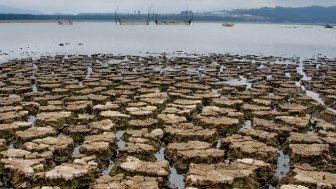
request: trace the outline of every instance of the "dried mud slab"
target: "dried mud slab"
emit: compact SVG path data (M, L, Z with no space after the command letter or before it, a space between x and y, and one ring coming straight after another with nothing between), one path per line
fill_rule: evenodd
M47 137L45 138L32 140L31 142L27 142L23 144L23 147L27 150L37 152L41 152L50 151L54 153L55 152L60 155L65 155L65 156L69 154L71 149L72 149L73 144L73 140L71 137L63 136L60 136L56 137Z
M11 123L17 121L22 121L26 120L26 116L27 117L29 112L27 111L10 111L6 112L0 113L0 123Z
M232 118L223 116L219 117L210 117L198 116L194 116L194 117L197 121L198 124L206 128L213 129L213 128L217 129L220 133L224 133L229 134L237 133L239 129L239 126L240 122L238 118Z
M260 141L272 146L277 146L278 143L277 138L278 138L278 134L276 133L269 132L261 130L253 129L241 129L239 132L239 134L249 136L256 140Z
M148 116L153 116L153 115L157 109L157 107L155 106L145 106L143 107L130 107L125 109L129 112L129 114L132 116L136 117L140 117L144 118Z
M185 117L181 117L174 114L160 114L156 117L164 123L169 125L183 123L183 122L187 122L187 119Z
M314 143L312 144L291 144L289 145L290 153L290 158L292 162L301 163L308 163L312 165L320 165L328 154L329 150L329 145L327 144L318 144Z
M170 160L173 162L177 169L183 170L187 170L190 163L216 163L220 162L224 160L224 151L219 149L211 148L211 144L206 142L194 141L189 141L185 143L169 143L165 151L168 158Z
M275 119L275 121L283 124L289 127L293 127L297 129L302 132L307 131L308 129L308 125L310 121L310 116L308 115L304 116L306 117L301 117L283 116L277 116Z
M196 126L191 123L180 123L180 124L169 126L165 126L164 131L167 136L166 139L167 141L176 142L185 142L191 140L205 141L210 142L214 142L217 136L217 134L216 129L203 129L202 127Z
M170 172L169 167L169 162L165 160L153 162L150 162L142 161L137 158L130 156L126 156L128 157L123 158L119 164L118 165L119 170L127 175L139 175L144 176L163 177L167 178Z
M15 134L16 131L21 130L25 130L31 127L32 127L33 124L29 122L12 122L14 123L6 124L0 124L0 131L1 137L6 138L11 137L9 136Z
M124 114L119 112L120 111L115 111L107 110L109 111L104 111L100 112L100 116L104 118L105 119L110 119L115 122L117 123L121 123L125 124L131 116L129 115Z
M91 131L91 133L97 133L113 131L115 130L115 124L109 119L104 119L104 120L93 122L92 122L89 124L88 125Z
M156 128L157 124L158 126L158 121L157 119L149 118L147 119L137 119L131 120L128 122L128 126L134 128L139 128L137 129L146 128Z
M135 176L131 177L132 176L127 176L124 174L117 174L119 175L111 176L104 176L100 177L97 179L95 181L91 186L92 189L100 189L113 188L142 189L142 188L147 189L159 189L159 179L154 177L139 176Z
M126 142L125 146L119 149L120 154L119 152L118 157L125 156L133 156L143 160L152 161L156 159L154 155L155 152L158 151L160 145L160 141L163 137L164 133L163 133L162 129L154 129L153 131L149 132L147 128L144 128L140 130L135 130L127 129L125 134L124 137L126 141Z
M111 102L107 102L104 104L100 104L93 106L93 111L96 113L98 113L102 111L114 110L118 110L119 109L119 105L115 104Z
M77 188L85 183L89 183L93 181L92 177L94 176L98 168L98 164L96 160L95 156L89 156L77 159L76 159L71 163L64 163L55 167L51 170L35 174L34 176L37 182L41 182L45 184L52 185L60 186L62 188Z
M271 165L262 161L251 159L237 159L237 160L229 164L220 163L216 164L191 164L186 178L186 185L188 186L204 188L254 188L259 188L260 186L258 180L261 179L267 180L272 174L272 170Z
M243 101L242 100L234 99L226 99L218 98L214 98L212 101L213 105L220 107L234 108L235 109L239 110L242 105L243 105Z
M84 141L84 142L80 147L80 152L82 152L88 154L95 154L104 156L109 155L112 149L112 145L115 143L116 137L115 133L111 132L105 132L101 134L85 136Z
M233 135L228 137L220 139L223 145L223 148L227 149L229 154L229 156L237 158L252 158L262 160L266 162L272 163L276 162L277 158L277 150L275 147L269 146L266 144L253 139L249 136L235 135Z
M283 185L279 188L282 189L308 189L310 188L300 185L294 185L291 184L287 185Z
M327 189L336 187L336 174L328 172L324 172L320 170L313 167L305 166L306 165L302 166L299 166L295 167L291 173L285 178L285 182L287 183L305 186L305 187L310 188L325 188Z
M37 153L32 153L28 151L24 150L16 149L9 149L0 153L1 155L1 159L0 161L2 166L4 170L2 171L6 174L11 174L11 184L15 186L13 187L18 187L23 184L28 180L32 178L35 174L44 170L45 168L45 164L46 160L42 157L38 157Z
M49 127L50 126L46 127L32 127L26 130L22 131L18 131L16 132L16 136L20 139L24 141L28 141L31 140L45 137L49 136L53 136L57 134L57 132L53 127Z
M252 119L253 127L256 129L264 130L270 132L278 133L280 135L285 136L287 137L291 131L295 130L294 129L290 127L282 125L283 124L278 124L273 121L268 120L264 119L256 118L254 118Z
M65 125L64 124L72 122L73 116L71 112L66 112L60 111L62 112L45 112L37 114L36 119L36 125L41 126L51 126L57 128L61 128Z

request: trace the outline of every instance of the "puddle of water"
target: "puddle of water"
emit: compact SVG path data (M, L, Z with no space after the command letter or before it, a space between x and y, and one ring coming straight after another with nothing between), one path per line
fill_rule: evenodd
M123 140L123 136L125 132L126 131L120 130L116 132L117 141L117 145L119 149L124 147L125 145L125 141Z
M80 149L79 145L76 145L72 153L73 156L79 155L80 154L79 147Z
M217 94L219 93L217 92L221 89L211 89L211 92Z
M183 175L178 174L175 168L174 167L170 167L171 174L169 176L169 180L171 184L170 187L172 188L177 187L179 189L183 189L185 188L184 177Z
M164 153L165 148L163 147L161 147L159 151L153 155L156 157L157 161L160 161L165 160Z
M110 173L112 169L115 165L113 161L111 160L109 160L109 166L103 169L102 174L102 176L108 176Z
M243 127L239 130L245 129L249 129L252 128L252 124L251 120L246 120L242 126Z
M34 116L29 116L27 120L29 122L33 124L34 127L36 121L36 117Z
M184 175L182 175L178 174L176 169L175 169L173 165L172 168L170 165L170 170L171 172L169 176L169 180L171 185L170 184L170 188L174 188L183 189L185 188L184 177ZM157 162L158 161L166 160L165 157L164 153L165 149L164 147L161 147L159 151L154 154L156 158Z
M317 63L316 68L318 71L319 69L321 65L322 64L318 64Z
M15 94L10 94L9 97L12 98L19 98L21 97Z
M33 64L33 69L38 70L38 66L35 64Z
M262 64L258 67L256 68L258 69L262 69L266 67L264 64Z
M223 65L221 65L219 72L220 75L226 67Z
M14 144L10 143L7 147L9 149L15 149Z
M282 150L279 150L278 153L277 164L277 168L275 174L276 177L280 179L287 175L290 170L290 166L289 162L290 160L289 156L284 154Z
M92 74L93 70L91 66L88 66L87 71L87 73L86 78L90 78L91 74Z
M302 76L303 76L302 80L307 81L313 79L311 77L307 77L306 73L304 71L303 63L301 60L300 63L298 67L296 67L297 73L298 73Z
M216 149L220 149L221 144L221 140L218 140L216 145Z
M168 97L168 93L166 92L161 92L161 96L166 97Z
M36 84L32 84L32 92L38 92L37 85Z
M285 76L289 78L291 78L291 77L290 73L285 73Z
M325 105L325 104L322 99L321 99L319 94L315 92L307 90L306 91L306 95L312 98L319 103L323 105Z
M246 87L246 89L250 89L252 88L252 84L247 82L247 78L246 78L242 76L240 76L240 79L232 79L224 82L222 83L228 84L234 86L238 86L245 85Z

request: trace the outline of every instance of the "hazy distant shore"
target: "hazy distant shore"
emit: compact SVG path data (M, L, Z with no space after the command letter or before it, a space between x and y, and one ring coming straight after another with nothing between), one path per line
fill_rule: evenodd
M277 22L255 22L239 21L235 22L225 21L194 21L191 23L227 23L246 24L266 24L293 25L318 25L324 26L326 24L324 23L301 23L285 22L281 23ZM13 23L57 23L57 20L0 20L0 24ZM109 23L107 22L115 23L115 20L74 20L73 23L77 23L94 22L104 22ZM332 26L336 26L336 24L331 24Z

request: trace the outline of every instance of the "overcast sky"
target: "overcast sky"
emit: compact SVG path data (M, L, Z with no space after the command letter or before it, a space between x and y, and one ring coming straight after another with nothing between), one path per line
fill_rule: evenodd
M23 9L27 9L47 13L77 13L84 12L88 13L93 12L114 12L118 4L119 12L132 12L135 10L139 10L146 13L151 5L161 13L172 13L187 9L197 12L223 10L229 10L239 8L252 8L268 6L268 7L281 6L288 6L290 7L318 5L325 6L336 6L336 0L0 0L0 4Z

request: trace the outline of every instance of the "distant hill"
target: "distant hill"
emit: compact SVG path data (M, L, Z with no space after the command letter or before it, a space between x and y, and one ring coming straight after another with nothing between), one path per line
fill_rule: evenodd
M273 22L285 22L308 23L336 23L336 6L330 7L313 6L309 7L304 7L294 8L286 7L264 8L256 9L238 10L240 9L232 11L232 12L239 15L245 15L258 16L263 18L268 21Z
M0 14L42 14L39 12L29 10L16 8L4 5L1 5L0 3Z

